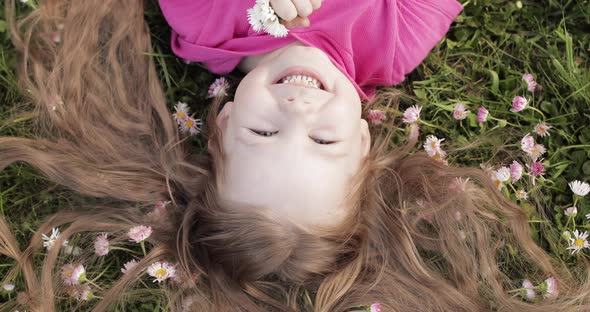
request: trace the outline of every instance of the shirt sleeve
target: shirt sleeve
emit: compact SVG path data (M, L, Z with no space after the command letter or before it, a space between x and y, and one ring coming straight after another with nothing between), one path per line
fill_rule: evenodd
M159 0L159 6L167 22L175 34L185 40L193 42L197 40L201 32L208 20L208 14L211 10L214 1L208 0Z
M159 0L159 5L166 20L172 29L171 34L171 46L175 55L186 60L202 63L212 71L220 74L228 72L239 62L240 57L231 45L236 39L248 37L249 24L247 20L247 9L252 5L252 1L218 0Z
M395 12L393 17L397 36L394 40L394 50L392 78L394 84L397 84L404 80L405 76L417 67L427 56L430 52L442 39L448 31L453 21L464 8L457 0L396 0L393 8Z

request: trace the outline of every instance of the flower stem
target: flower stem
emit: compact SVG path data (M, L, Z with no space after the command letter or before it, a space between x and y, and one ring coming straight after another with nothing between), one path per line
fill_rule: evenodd
M489 121L490 120L494 120L499 122L501 121L506 123L506 125L509 125L514 127L518 127L520 126L512 123L511 123L504 119L500 119L492 116L488 116ZM495 126L494 130L496 128Z
M545 116L543 113L543 112L532 106L529 106L529 108L535 112L539 113L542 117L544 121L546 117ZM533 116L534 118L534 115Z
M128 252L132 253L137 254L137 252L130 249L125 248L121 247L110 247L111 252L113 250L119 250Z
M419 119L418 122L425 125L433 128L440 129L440 130L446 132L444 133L448 133L448 130L436 125L431 124L423 120Z
M144 241L141 241L140 244L142 251L144 256L146 256L146 251Z
M87 280L87 282L98 289L103 290L101 287L96 284L91 280Z

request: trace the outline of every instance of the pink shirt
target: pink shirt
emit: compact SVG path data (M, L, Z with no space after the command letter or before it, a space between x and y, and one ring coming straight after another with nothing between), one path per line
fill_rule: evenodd
M277 38L262 32L254 32L248 21L247 9L254 6L256 0L159 0L160 7L172 30L172 49L177 56L190 61L200 62L212 72L221 75L231 73L245 56L261 54L277 49L296 40L324 51L332 61L352 82L363 100L373 99L377 86L389 86L398 84L425 59L428 54L445 35L454 19L464 9L457 0L324 0L321 7L310 15L311 26L291 29L285 38Z

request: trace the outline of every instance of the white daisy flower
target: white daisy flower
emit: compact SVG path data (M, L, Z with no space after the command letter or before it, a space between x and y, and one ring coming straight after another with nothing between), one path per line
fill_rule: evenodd
M526 200L528 199L528 195L527 195L526 191L522 190L520 190L515 193L517 197L518 198L522 200Z
M280 23L278 19L266 19L268 20L264 23L264 27L265 31L275 37L286 37L288 33L288 29L282 24Z
M175 111L176 111L173 115L178 124L182 124L182 123L185 119L189 117L189 110L190 110L187 103L182 102L178 102L175 106Z
M48 251L52 248L59 237L61 235L58 228L53 228L52 230L52 235L48 236L43 233L42 236L43 242L44 240L43 245ZM65 240L62 244L64 247L68 246L68 242L69 241Z
M523 279L522 287L524 291L524 294L527 299L533 301L536 295L535 288L531 281L529 279L525 279L524 281Z
M66 246L65 246L64 250L65 254L69 255L78 256L82 253L82 249L77 246L73 246L70 245Z
M569 217L575 217L577 214L577 208L574 206L567 208L564 212L565 215Z
M107 233L100 233L102 234L98 235L94 242L95 253L99 256L104 256L108 254L109 252L109 248L110 244L107 235Z
M7 292L11 292L15 289L15 285L10 283L7 283L2 285L2 289Z
M135 268L139 263L137 260L133 259L125 263L123 268L121 268L122 273L127 274L127 272L128 272Z
M448 165L448 161L444 159L447 155L447 153L441 149L440 145L442 141L446 140L444 138L439 140L436 136L430 135L429 135L426 140L426 141L423 146L429 156L444 163L446 165Z
M432 155L430 155L433 159L437 160L442 161L446 164L448 165L448 163L445 159L445 158L447 155L445 151L438 149L440 150L435 151Z
M534 132L541 136L541 137L550 136L549 129L553 127L549 125L544 121L540 122L534 126Z
M257 0L255 6L247 10L248 20L250 24L255 32L259 32L262 30L275 37L284 37L288 34L288 30L285 26L281 24L279 19L270 5L269 0Z
M247 10L248 16L248 20L250 24L255 32L260 32L263 28L263 21L265 18L262 13L263 13L259 5L257 3L255 6Z
M403 118L402 118L404 123L414 123L420 118L420 114L422 107L423 106L413 105L405 110L403 114Z
M546 149L543 144L536 144L528 151L527 152L532 159L534 161L535 161L542 155L546 152Z
M502 189L504 184L503 183L501 180L500 181L495 173L491 178L494 184L500 192Z
M589 248L590 244L588 243L587 238L589 234L585 231L581 234L579 233L577 229L574 232L574 237L570 238L570 246L565 249L573 250L572 251L572 255L584 248Z
M504 166L495 171L496 178L501 182L505 182L509 180L511 177L511 172L509 168Z
M77 300L80 301L88 301L94 298L94 296L90 286L86 285L81 285L81 286L74 288L71 292L71 296Z
M185 133L189 133L192 135L196 135L200 133L201 133L201 129L202 123L201 119L196 119L191 117L187 117L180 125L180 127L181 131Z
M569 183L568 184L570 188L576 195L583 196L587 195L590 191L590 185L587 183L576 180Z
M441 142L445 140L444 138L440 139L433 135L429 135L426 139L426 141L423 146L429 156L433 156L436 153L441 150Z
M80 265L67 264L62 267L61 275L63 282L67 285L78 285L86 280L86 272L84 266Z
M149 238L153 231L152 227L150 226L139 225L132 228L127 233L130 238L130 240L139 243Z
M465 105L461 103L457 103L454 108L453 115L453 117L457 120L462 120L466 118L469 112L470 111L466 109Z
M149 275L155 278L154 282L161 282L169 278L172 278L176 273L176 267L171 264L165 261L160 261L154 263L148 267L147 271Z

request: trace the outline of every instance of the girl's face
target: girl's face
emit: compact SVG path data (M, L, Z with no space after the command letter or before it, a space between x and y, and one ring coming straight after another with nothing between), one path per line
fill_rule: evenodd
M316 224L328 225L338 223L345 215L347 207L343 200L348 193L348 184L369 150L370 140L367 122L361 118L361 103L359 95L350 81L331 62L328 56L320 49L295 44L287 46L264 55L258 56L248 73L238 86L233 102L227 102L217 118L223 137L223 152L226 158L219 189L221 198L243 204L267 207L301 226ZM324 83L325 90L291 84L276 83L294 67L313 73Z

